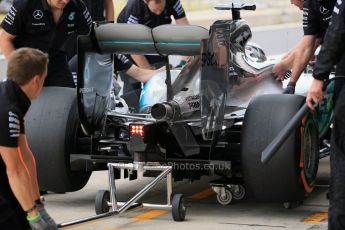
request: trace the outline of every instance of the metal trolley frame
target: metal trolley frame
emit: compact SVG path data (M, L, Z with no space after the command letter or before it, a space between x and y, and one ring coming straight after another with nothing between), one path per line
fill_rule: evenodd
M172 166L167 166L153 165L149 163L137 162L132 163L107 163L110 193L107 191L98 191L96 198L96 213L97 211L97 206L100 211L95 215L59 224L58 227L62 228L94 220L116 215L121 214L129 210L145 207L157 209L171 210L174 221L181 221L185 220L186 208L183 194L174 194L172 197ZM147 170L154 171L162 171L158 176L135 195L127 202L117 202L114 170L116 169L134 171L141 173ZM135 203L141 198L160 181L166 177L167 184L167 204Z

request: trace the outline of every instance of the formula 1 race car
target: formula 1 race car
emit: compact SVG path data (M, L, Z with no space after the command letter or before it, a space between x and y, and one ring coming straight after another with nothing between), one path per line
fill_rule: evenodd
M326 135L331 119L332 88L316 114L309 113L302 118L268 164L261 163L261 152L303 105L311 74L306 71L297 85L297 95L282 94L282 83L274 79L270 71L278 59L269 59L258 45L248 42L252 35L250 27L240 16L240 10L255 10L255 4L218 4L218 10L232 10L232 20L220 20L213 23L209 30L199 26L162 25L152 29L143 25L121 24L96 24L90 35L80 37L78 43L78 89L47 87L33 104L26 119L26 124L29 143L36 155L40 187L44 191L66 192L79 190L84 187L93 171L107 169L107 163L132 163L142 165L173 165L172 176L174 180L197 180L204 175L219 175L221 180L211 182L220 204L229 204L232 199L242 199L246 193L260 200L292 203L303 200L314 188L320 154L321 138ZM171 69L167 61L166 71L159 73L144 84L137 111L129 108L114 85L112 53L160 55L166 57L170 55L182 55L192 57L182 69ZM144 171L144 176L156 176L156 171L148 169ZM126 167L130 179L135 179L136 175ZM111 175L118 179L120 172L117 168Z

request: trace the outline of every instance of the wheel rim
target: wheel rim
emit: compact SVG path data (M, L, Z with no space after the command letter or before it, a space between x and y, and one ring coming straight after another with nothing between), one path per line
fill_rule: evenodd
M245 189L242 185L238 185L233 189L231 190L233 198L236 200L242 200L244 198L245 194Z
M223 205L227 205L231 203L233 197L232 196L231 190L230 192L228 189L225 189L224 195L223 196L220 192L217 196L217 199L220 204Z

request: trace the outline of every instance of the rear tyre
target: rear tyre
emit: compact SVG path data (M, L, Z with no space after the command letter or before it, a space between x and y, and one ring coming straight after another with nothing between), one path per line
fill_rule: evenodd
M76 92L74 88L52 87L45 87L38 98L33 102L25 118L26 133L28 138L29 145L36 159L37 165L37 171L40 188L41 191L66 192L75 191L84 187L90 177L91 172L72 171L70 167L70 154L77 153L78 133L80 124L77 107Z
M264 149L300 108L305 101L304 97L297 95L264 95L256 97L252 100L247 108L243 124L241 147L242 164L245 184L248 193L260 200L270 201L287 202L301 201L309 193L313 190L318 167L319 152L318 145L319 143L318 130L316 119L310 114L303 118L298 128L294 131L291 134L268 164L261 163L261 153Z

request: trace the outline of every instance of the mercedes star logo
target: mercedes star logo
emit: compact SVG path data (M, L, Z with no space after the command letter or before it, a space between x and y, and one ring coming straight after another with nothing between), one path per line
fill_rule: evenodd
M326 14L330 11L328 9L322 6L320 6L320 11L322 14Z
M40 10L35 10L33 14L33 17L37 20L41 19L43 16L43 12Z

